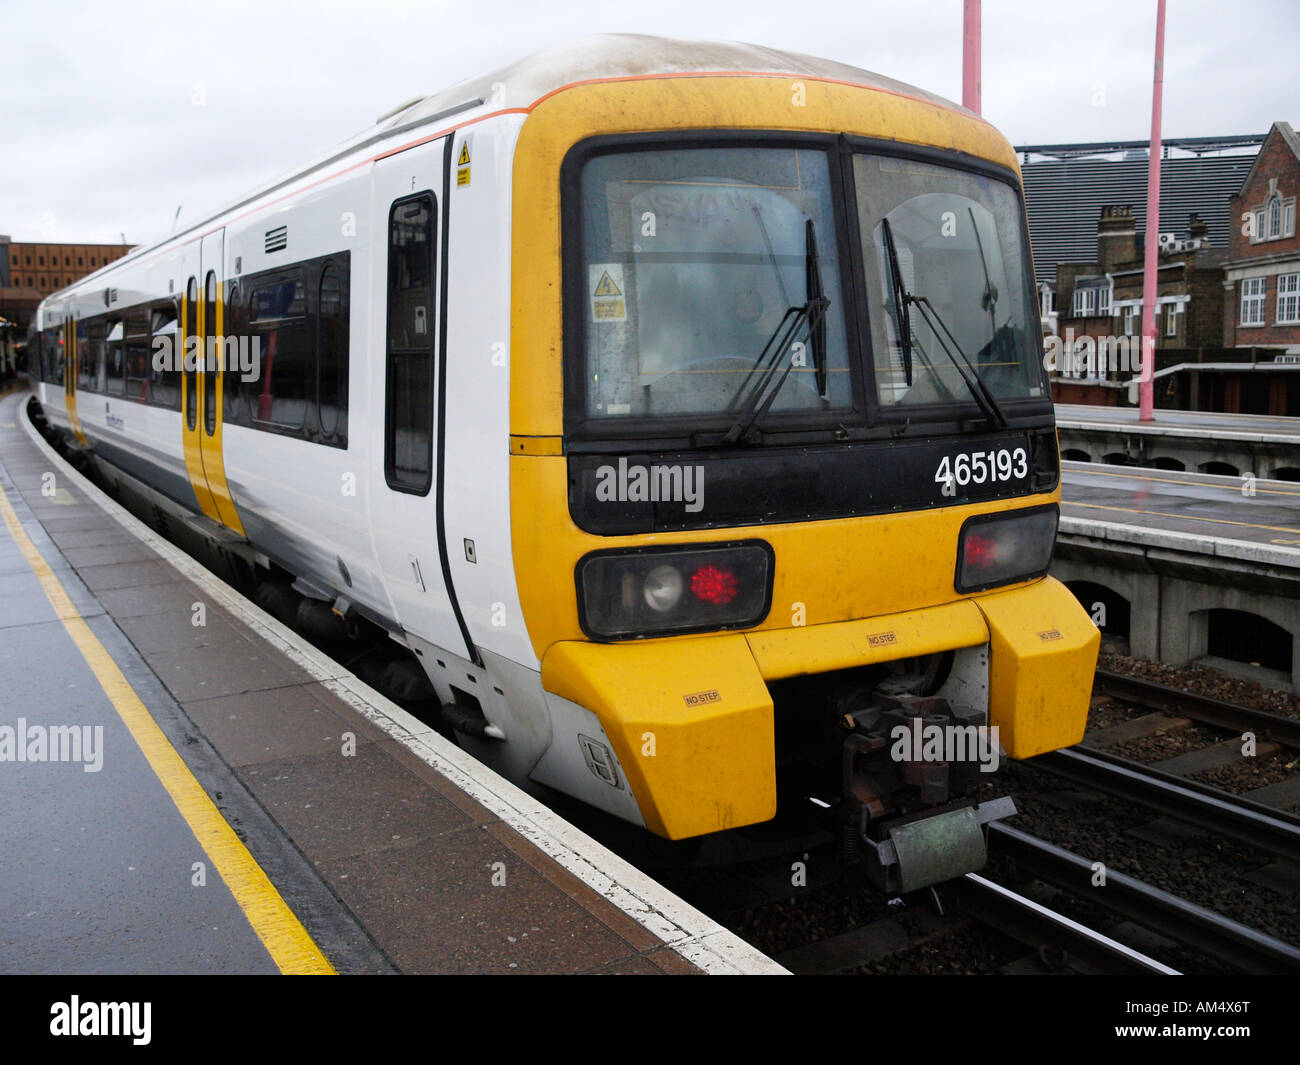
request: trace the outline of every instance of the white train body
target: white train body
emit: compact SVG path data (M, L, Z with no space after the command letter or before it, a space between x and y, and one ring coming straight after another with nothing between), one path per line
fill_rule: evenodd
M719 750L717 771L699 772L628 764L648 730L635 712L612 716L601 707L619 670L642 668L631 644L613 646L610 673L586 699L576 678L585 638L573 619L575 557L626 542L651 546L746 539L755 529L691 530L625 537L587 535L566 510L559 330L530 328L559 298L561 160L576 141L623 130L736 129L740 107L758 130L848 130L864 136L897 137L914 122L916 143L991 158L1014 170L1015 154L991 128L934 97L838 64L744 46L613 38L542 56L413 104L289 177L154 246L142 248L43 301L38 313L44 371L37 391L47 419L97 456L297 579L299 589L382 626L418 656L443 703L473 698L499 738L466 738L466 744L515 781L550 786L662 835L678 838L760 820L775 809L768 666L746 664L734 687L691 674L720 666L692 635L671 699L719 688L736 722L677 753L701 770ZM182 385L186 405L137 401L128 364L120 393L88 357L115 359L115 314L136 307L150 310L149 341L168 333L168 301L188 335L242 330L286 340L299 303L316 309L310 344L330 344L322 306L337 316L341 277L347 341L346 404L318 404L306 415L256 380L225 408L225 379L197 372ZM988 498L933 512L935 575L886 593L827 585L818 622L833 624L930 608L980 615L952 586L951 555L962 518L1004 506ZM844 566L868 532L894 528L923 568L932 560L916 514L821 522L817 549ZM821 572L790 547L805 522L755 527L777 549L777 603L814 600L797 583ZM428 450L388 406L395 366L417 378L426 363L432 375ZM960 644L953 680L989 706L988 625ZM1082 722L1072 704L1036 733L1024 725L1019 748L1059 746ZM684 725L656 692L642 692L646 721L660 721L658 759ZM1071 615L1053 620L1061 651L1092 639ZM788 632L791 616L782 604L755 629ZM80 359L75 387L58 379L70 343ZM433 277L418 284L419 246L431 239ZM561 643L570 649L551 682L542 662ZM1016 688L994 712L1012 716L1026 694ZM1045 505L1056 498L1046 481L1023 502ZM942 645L912 648L900 626L896 653L929 653ZM810 652L809 673L846 664ZM211 423L205 403L217 380L222 381ZM398 410L421 402L399 388ZM1049 401L1034 424L1052 429ZM284 402L278 424L253 424L276 410ZM549 555L551 539L579 546ZM734 649L739 633L707 645ZM576 129L586 107L593 129ZM204 298L212 274L219 299ZM1058 676L1034 682L1059 690Z

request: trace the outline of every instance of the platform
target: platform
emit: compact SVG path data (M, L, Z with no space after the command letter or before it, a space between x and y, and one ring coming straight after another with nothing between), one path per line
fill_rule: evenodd
M1153 422L1141 422L1136 408L1057 404L1056 411L1058 434L1063 457L1101 463L1119 463L1143 467L1164 467L1170 470L1235 475L1250 473L1257 477L1300 481L1300 418L1156 409Z
M739 973L785 971L400 709L137 521L59 459L25 419L26 391L0 399L0 546L0 863L7 880L0 902L0 971L8 973Z
M1086 532L1112 525L1124 527L1117 535L1139 542L1185 550L1193 554L1225 555L1260 561L1289 569L1300 568L1300 483L1223 476L1068 461L1062 463L1062 531Z
M1056 404L1057 427L1071 429L1095 426L1139 431L1156 435L1179 435L1193 433L1231 434L1235 437L1248 440L1289 442L1300 446L1300 418L1291 417L1157 409L1151 422L1141 423L1138 408L1066 404Z

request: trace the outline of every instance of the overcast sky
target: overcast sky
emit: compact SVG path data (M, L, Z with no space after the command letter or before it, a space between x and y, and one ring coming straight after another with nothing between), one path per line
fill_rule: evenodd
M290 3L273 0L171 5L129 0L78 3L9 1L4 19L5 57L0 66L0 112L4 117L0 178L0 231L18 241L151 242L170 233L176 208L188 222L362 129L396 105L575 37L606 31L745 41L810 53L866 68L960 101L962 2L953 0L446 0ZM1149 131L1156 0L983 0L983 112L1015 144L1147 138ZM1163 128L1168 137L1264 132L1275 119L1300 120L1300 4L1290 0L1169 0Z

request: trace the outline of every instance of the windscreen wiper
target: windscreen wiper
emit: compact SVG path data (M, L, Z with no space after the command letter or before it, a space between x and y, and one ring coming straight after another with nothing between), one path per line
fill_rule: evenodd
M812 350L816 383L818 394L823 400L828 399L827 389L826 323L824 313L815 324L810 322L809 344ZM814 223L809 218L806 223L806 240L805 271L806 293L809 301L824 300Z
M998 291L991 281L989 268L982 244L982 240L974 214L973 207L967 207L976 239L978 253L981 261L985 282L985 289L981 299L981 306L990 313L991 333L990 345L997 336L996 313L996 304L998 297Z
M908 310L909 297L905 290L899 265L891 225L888 218L882 218L881 225L884 236L891 282L891 295L897 312L901 351L904 365L905 381L910 388L913 383L913 364L912 360L910 314Z
M1008 421L992 392L988 389L959 343L943 321L927 297L905 294L903 298L917 305L931 330L939 341L941 347L952 362L979 407L990 422L1000 428L1006 428ZM957 355L950 349L942 334L935 327L936 323L951 340ZM962 359L959 363L957 354Z
M801 324L807 320L811 334L817 330L830 303L823 297L814 297L801 306L788 308L772 333L755 363L733 397L728 409L734 409L741 395L745 394L737 419L724 436L724 443L734 444L746 434L757 419L767 413L794 366L793 358L787 361L783 372L772 388L768 388L781 365L783 355L788 349ZM757 372L757 380L750 384Z

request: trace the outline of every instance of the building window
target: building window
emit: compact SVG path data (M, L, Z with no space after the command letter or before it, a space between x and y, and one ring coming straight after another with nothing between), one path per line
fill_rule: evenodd
M1097 316L1109 316L1111 313L1111 293L1109 288L1100 288L1096 290L1097 304Z
M1173 304L1166 307L1166 322L1165 337L1175 337L1177 334L1177 320L1179 313L1179 308Z
M1241 284L1241 301L1240 324L1244 326L1255 326L1264 325L1265 278L1260 277L1244 279Z
M1278 275L1277 282L1277 305L1276 324L1289 324L1300 323L1300 273Z
M1295 235L1295 200L1293 198L1284 202L1283 207L1283 236L1290 237Z
M1076 288L1074 293L1073 306L1073 317L1091 317L1094 313L1096 288Z
M1275 195L1270 200L1267 206L1267 239L1275 239L1281 236L1282 230L1282 219L1281 198Z

